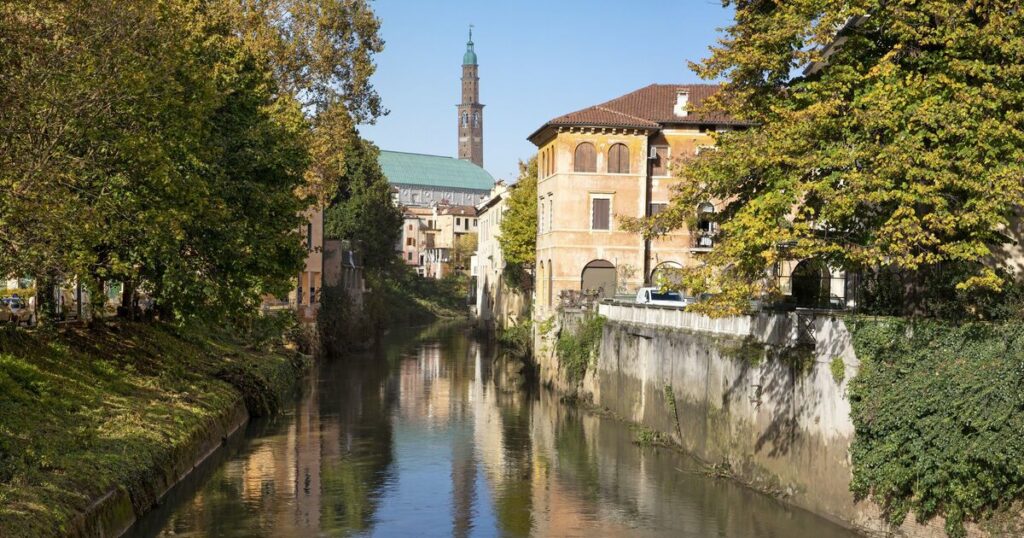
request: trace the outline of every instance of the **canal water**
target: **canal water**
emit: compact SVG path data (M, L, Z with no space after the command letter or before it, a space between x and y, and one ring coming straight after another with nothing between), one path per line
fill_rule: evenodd
M145 517L129 532L129 536L202 537L411 536L610 536L831 538L853 536L851 532L806 512L794 509L729 481L707 476L693 460L672 450L637 446L630 426L566 406L556 395L525 383L514 360L500 357L458 326L435 326L405 335L392 335L386 349L374 354L319 365L287 411L273 418L251 422L244 433L171 492L162 506Z

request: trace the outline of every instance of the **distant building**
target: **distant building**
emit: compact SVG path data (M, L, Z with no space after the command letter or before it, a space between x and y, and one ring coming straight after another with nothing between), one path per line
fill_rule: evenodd
M464 235L477 232L478 227L475 208L471 206L456 206L441 204L431 208L409 207L404 209L402 248L401 256L405 264L415 267L418 274L430 278L442 278L452 273L455 269L454 248L459 238Z
M458 107L458 159L444 156L381 150L379 160L383 173L391 184L393 201L403 209L402 235L395 249L405 264L416 267L420 275L440 279L453 271L453 250L458 236L477 231L475 206L486 199L495 182L492 176L483 169L483 105L479 103L479 82L477 58L471 32L463 58L462 100Z
M747 127L746 123L718 114L707 115L690 113L719 89L713 85L672 85L654 84L607 102L552 119L528 137L538 148L538 232L535 306L541 317L556 306L562 293L587 291L602 298L632 291L655 280L660 269L699 264L701 255L713 249L716 230L712 219L701 220L693 230L685 228L651 242L619 228L618 217L646 217L666 209L677 181L670 170L714 145L713 132ZM715 200L709 200L696 209L711 215L721 207Z
M499 182L491 192L489 198L477 206L478 230L478 246L474 258L473 275L475 279L475 312L479 324L486 328L506 328L527 316L532 295L506 285L504 272L506 265L502 250L498 241L508 199L517 185L506 186L503 182Z
M458 157L462 160L467 160L483 168L483 111L484 105L479 103L479 78L477 57L472 39L472 30L470 29L466 52L464 54L462 68L462 96L461 103L457 105L458 115Z
M475 205L486 197L494 183L493 177L482 168L468 161L442 156L381 150L379 159L384 175L397 190L397 201L399 205L407 207L429 207L441 203L453 205Z
M306 254L303 270L297 276L295 286L286 299L277 298L269 295L264 297L262 307L265 311L285 308L295 309L301 320L309 322L315 320L317 311L319 307L323 268L324 226L324 213L322 208L312 207L303 213L304 222L299 231Z

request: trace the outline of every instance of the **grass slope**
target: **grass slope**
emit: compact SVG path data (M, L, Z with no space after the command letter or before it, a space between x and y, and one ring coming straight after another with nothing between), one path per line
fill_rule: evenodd
M274 409L281 390L292 385L306 362L299 354L282 349L250 348L220 330L182 329L146 324L116 324L104 329L69 328L56 334L6 330L0 332L0 536L49 536L69 533L71 519L87 507L92 499L115 486L127 487L137 511L152 504L151 478L179 449L204 436L206 430L244 398L251 413L260 414Z

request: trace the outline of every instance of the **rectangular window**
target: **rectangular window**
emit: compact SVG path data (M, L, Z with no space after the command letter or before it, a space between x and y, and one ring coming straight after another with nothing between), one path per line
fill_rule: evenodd
M313 225L311 222L307 224L307 251L311 252L313 249Z
M668 173L668 168L670 157L670 150L669 146L654 146L655 154L654 158L651 159L651 176L666 176Z
M461 219L457 217L455 220L456 227L457 226L461 225Z
M413 251L412 253L411 251L407 253L407 259L410 261L414 260L413 259Z
M667 207L667 203L649 203L649 216L657 215L664 211Z
M415 246L415 238L410 238L412 237L408 238L407 237L406 245L409 246Z
M606 197L596 198L592 198L592 213L591 218L592 222L591 229L596 230L610 230L610 207L611 199Z

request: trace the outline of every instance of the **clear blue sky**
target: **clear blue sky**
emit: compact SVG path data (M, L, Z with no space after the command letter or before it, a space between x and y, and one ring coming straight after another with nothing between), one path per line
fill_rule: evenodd
M374 125L361 127L361 133L383 149L456 156L456 105L460 100L461 63L469 24L473 24L484 108L484 166L495 178L515 179L518 159L528 159L536 149L525 138L550 118L608 100L649 84L701 82L688 68L687 61L701 59L731 20L732 12L723 8L719 0L635 1L576 0L518 1L473 0L376 0L373 5L382 22L385 50L378 57L374 83L390 113Z

